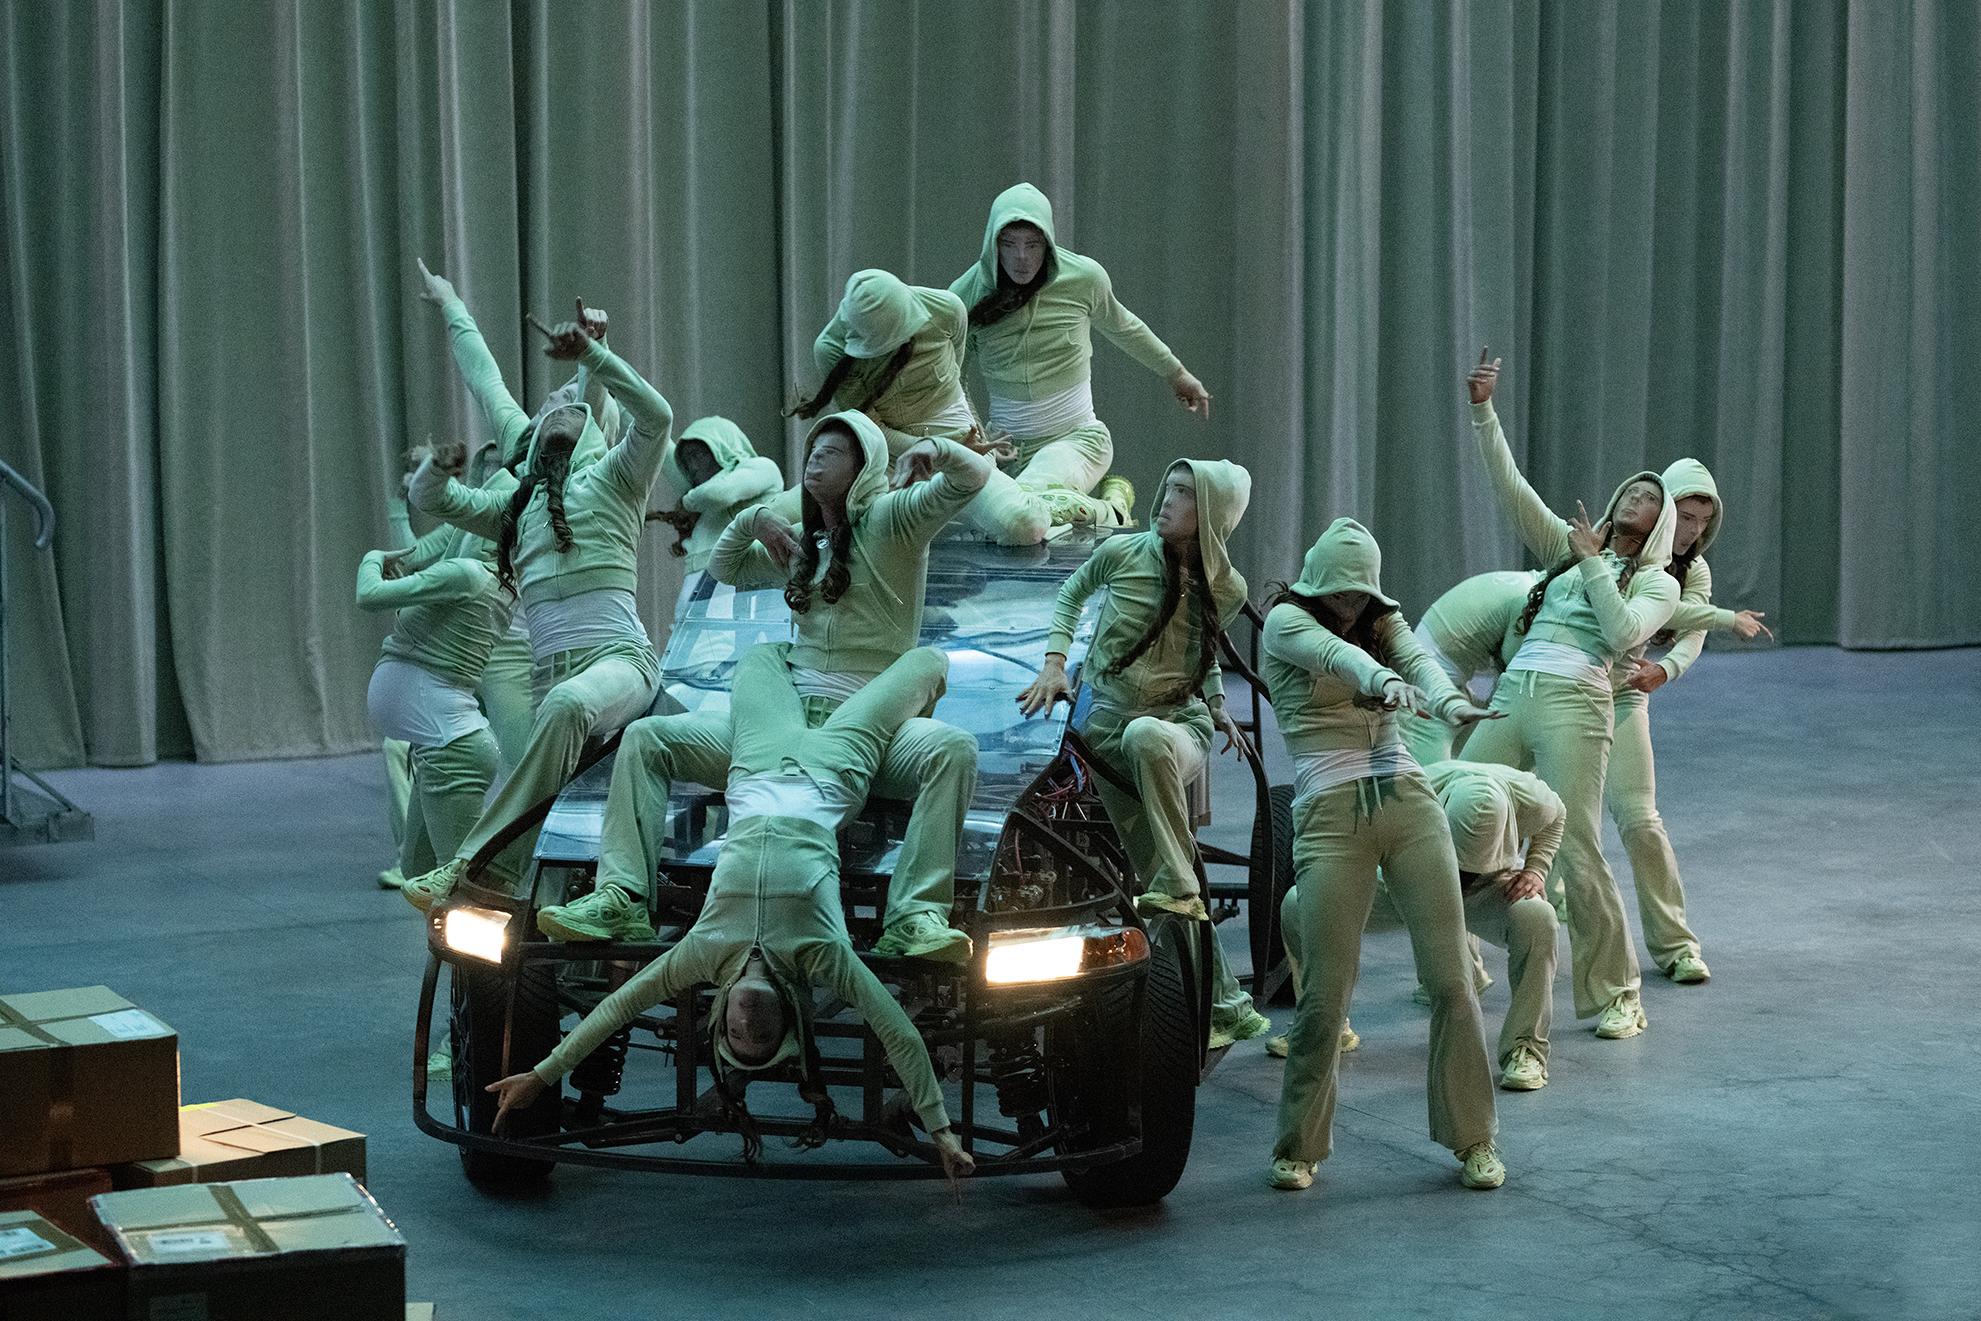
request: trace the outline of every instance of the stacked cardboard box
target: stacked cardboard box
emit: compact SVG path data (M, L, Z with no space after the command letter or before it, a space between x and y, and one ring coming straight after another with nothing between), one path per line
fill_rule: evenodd
M30 1210L0 1211L0 1317L25 1321L93 1321L124 1316L124 1273L120 1266L52 1221Z
M365 1135L298 1116L294 1112L243 1099L188 1105L179 1112L179 1153L176 1157L121 1166L111 1172L117 1189L345 1172L362 1183L366 1177Z
M8 1081L0 1091L0 1177L94 1168L174 1156L179 1148L179 1081L177 1036L169 1026L103 986L0 996L0 1066Z

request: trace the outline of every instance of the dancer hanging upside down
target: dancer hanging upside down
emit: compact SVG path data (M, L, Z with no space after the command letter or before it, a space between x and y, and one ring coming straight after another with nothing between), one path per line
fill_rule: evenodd
M1592 527L1581 509L1572 522L1556 516L1520 474L1491 404L1499 364L1483 355L1467 379L1479 449L1497 497L1532 553L1552 567L1532 588L1516 627L1524 638L1496 689L1491 708L1507 718L1474 731L1463 758L1531 768L1561 797L1569 812L1565 838L1555 869L1567 906L1576 1017L1600 1016L1596 1033L1607 1040L1633 1037L1645 1029L1640 972L1617 886L1601 851L1600 814L1614 731L1611 667L1665 627L1677 603L1680 588L1663 567L1669 562L1676 513L1658 473L1634 473L1618 487L1600 523Z
M1615 735L1603 797L1630 859L1644 938L1655 965L1676 983L1706 982L1710 975L1697 938L1686 921L1684 891L1669 838L1657 809L1648 697L1663 685L1683 675L1700 654L1707 629L1729 630L1746 640L1768 631L1760 612L1728 610L1712 606L1712 577L1704 555L1720 529L1723 509L1711 472L1696 459L1684 458L1668 466L1661 479L1675 508L1674 553L1670 573L1682 585L1679 602L1666 626L1650 641L1671 645L1662 660L1647 660L1640 649L1625 658L1615 671Z
M817 726L913 646L919 633L930 540L984 486L990 461L946 439L919 441L896 461L891 491L886 441L878 425L861 413L847 412L822 417L812 428L803 483L803 518L796 528L762 504L737 513L711 552L710 573L738 589L783 586L797 636L790 660L807 719ZM597 884L591 895L539 912L539 929L562 940L642 938L649 929L646 903L667 823L672 781L684 779L714 787L727 783L733 766L733 711L655 716L634 722L622 736L605 811ZM892 877L878 954L966 961L971 950L968 936L949 926L956 852L976 773L976 742L968 733L934 719L912 719L893 738L874 778L874 794L915 803Z
M1433 996L1427 1086L1431 1138L1458 1154L1466 1187L1497 1188L1506 1174L1493 1141L1497 1128L1492 1085L1464 941L1465 919L1456 858L1443 807L1398 734L1399 719L1435 718L1456 724L1485 717L1423 652L1380 584L1380 548L1359 522L1337 519L1306 554L1299 580L1278 591L1262 634L1262 675L1296 772L1293 905L1282 921L1298 977L1297 1002L1269 1181L1276 1189L1304 1190L1331 1151L1341 1039L1358 970L1362 934L1376 894L1378 867L1409 930L1418 975Z
M1245 581L1228 559L1227 544L1249 501L1250 477L1244 468L1222 460L1179 460L1170 466L1152 507L1149 532L1107 537L1059 590L1042 672L1017 700L1028 718L1073 695L1064 664L1085 601L1098 590L1106 593L1082 674L1094 698L1080 733L1093 753L1136 787L1133 794L1096 775L1096 786L1143 890L1137 907L1205 921L1209 916L1196 878L1196 849L1185 788L1206 765L1214 730L1225 732L1227 751L1243 736L1226 709L1216 643L1247 597ZM1206 931L1213 971L1212 1047L1262 1035L1271 1026L1231 975L1214 934Z
M700 984L717 987L710 1031L719 1096L741 1122L751 1157L755 1135L742 1099L749 1078L795 1057L800 1063L803 1093L819 1108L818 1140L823 1142L832 1104L820 1080L811 1013L812 987L820 987L856 1009L878 1037L952 1179L975 1166L951 1126L927 1048L908 1016L855 952L846 928L840 892L837 831L860 809L897 730L933 707L944 690L948 660L932 647L909 650L821 721L812 720L794 683L793 644L761 644L746 654L735 673L726 832L702 911L678 944L605 999L534 1069L488 1085L501 1099L498 1116L526 1106L637 1015Z
M580 324L572 321L554 330L545 352L558 359L576 360L610 392L631 419L631 434L610 449L589 405L581 403L554 409L533 429L522 481L509 497L464 487L429 458L413 479L413 501L422 510L497 544L498 574L505 586L516 583L529 621L538 712L527 749L513 773L451 859L421 878L409 879L401 892L422 911L451 893L472 857L526 810L559 790L575 769L586 737L618 728L647 710L657 688L658 664L634 605L638 543L648 497L670 430L672 411L664 398ZM489 865L499 884L514 881L535 835L526 832ZM512 419L526 421L514 401Z
M968 308L970 360L981 368L988 391L991 428L1011 439L1018 453L1009 471L1021 489L1038 495L1054 523L1122 527L1134 525L1134 489L1124 477L1105 478L1115 452L1108 427L1095 416L1091 388L1092 329L1097 329L1142 365L1162 376L1183 406L1208 418L1211 395L1143 321L1115 299L1109 274L1097 261L1057 245L1050 201L1033 185L1022 182L1002 192L992 204L979 261L951 284L950 289Z

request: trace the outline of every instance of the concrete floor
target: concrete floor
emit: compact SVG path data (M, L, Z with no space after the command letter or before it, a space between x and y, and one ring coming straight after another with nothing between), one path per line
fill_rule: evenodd
M10 991L106 982L180 1030L187 1101L250 1096L370 1133L371 1188L410 1239L409 1296L438 1301L442 1318L717 1316L1109 1316L1948 1317L1981 1315L1981 1154L1974 968L1981 935L1976 859L1981 856L1981 651L1870 655L1807 649L1712 656L1655 702L1663 800L1715 980L1702 988L1647 982L1648 1034L1619 1044L1558 1021L1552 1086L1501 1100L1509 1184L1492 1195L1460 1190L1451 1158L1424 1136L1425 1012L1407 999L1413 977L1400 933L1371 935L1353 1016L1367 1043L1345 1063L1336 1152L1309 1193L1282 1195L1264 1187L1281 1067L1254 1044L1238 1047L1202 1091L1192 1166L1168 1202L1148 1214L1091 1214L1052 1177L973 1183L957 1205L937 1185L751 1184L564 1168L540 1198L498 1201L464 1183L452 1148L419 1136L409 1121L405 1062L422 955L418 924L402 901L371 884L388 853L378 759L64 773L58 785L97 814L97 842L0 853L0 984ZM1221 837L1249 828L1240 781L1225 762ZM1503 984L1485 994L1489 1031L1505 1007Z

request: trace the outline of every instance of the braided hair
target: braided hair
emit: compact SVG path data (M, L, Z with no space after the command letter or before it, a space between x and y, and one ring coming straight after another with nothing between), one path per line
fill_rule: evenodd
M808 420L816 416L837 394L855 368L864 360L843 353L827 373L820 388L813 396L789 409L785 415ZM888 390L913 356L914 349L912 337L895 350L860 400L847 406L846 411L865 411L876 403Z
M1530 589L1522 612L1515 626L1517 632L1523 635L1527 633L1542 606L1548 588L1553 581L1579 562L1571 555L1554 566ZM1619 594L1625 593L1638 568L1637 560L1631 559L1623 562L1616 581ZM1610 534L1605 534L1604 547L1609 545Z
M1193 548L1189 567L1190 606L1187 618L1198 633L1199 647L1193 674L1173 693L1157 694L1157 701L1180 702L1198 690L1216 661L1216 648L1223 635L1219 614L1199 552ZM1162 544L1164 560L1163 602L1152 622L1131 648L1103 669L1103 678L1119 677L1157 642L1171 623L1185 595L1181 578L1186 569L1181 554L1167 540Z
M504 511L498 545L498 581L510 593L515 593L514 556L521 518L539 486L546 488L546 510L558 552L570 551L573 540L563 503L570 462L586 418L581 410L566 408L557 410L538 425L536 453L529 474L521 480Z

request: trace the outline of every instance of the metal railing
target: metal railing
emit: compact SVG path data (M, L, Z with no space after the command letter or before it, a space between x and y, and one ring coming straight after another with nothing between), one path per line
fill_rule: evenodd
M24 835L29 843L88 837L94 832L88 817L38 776L16 766L11 749L11 699L7 658L7 574L6 557L8 503L4 496L9 489L23 498L36 514L35 550L48 550L52 544L55 524L54 510L44 493L5 462L0 460L0 843L15 843ZM36 821L27 821L17 806L16 775L34 784L46 797L54 810L36 813Z

